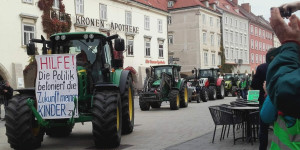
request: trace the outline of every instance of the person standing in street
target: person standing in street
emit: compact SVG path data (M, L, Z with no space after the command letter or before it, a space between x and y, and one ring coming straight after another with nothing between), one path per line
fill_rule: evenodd
M8 101L12 98L13 94L13 89L10 85L8 81L5 81L5 84L1 92L2 92L4 98L3 99L4 108L6 111L6 107L8 106ZM3 120L5 119L4 117Z
M259 105L260 111L265 98L265 92L263 88L264 83L266 80L266 76L268 65L267 63L263 63L258 66L252 80L251 84L251 88L254 90L259 90L259 95L258 102L259 100ZM268 141L268 132L269 124L264 123L261 119L260 120L259 125L260 123L259 136L259 142L260 140L259 150L265 150L267 149Z
M261 119L268 124L268 119L271 121L276 120L274 123L274 136L272 137L271 150L283 150L287 149L296 150L300 150L300 91L299 93L300 85L300 25L300 20L295 14L288 18L290 21L287 25L281 16L279 8L271 8L271 13L270 24L282 45L275 50L274 57L268 66L266 80L268 95L263 105L262 111L260 113ZM286 12L291 10L293 12L300 9L300 2L289 3L282 5L281 8ZM267 57L267 63L269 58Z

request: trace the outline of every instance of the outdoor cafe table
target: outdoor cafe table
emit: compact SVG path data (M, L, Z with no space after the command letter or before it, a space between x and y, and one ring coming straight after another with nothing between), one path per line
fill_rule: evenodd
M231 107L227 107L233 110L237 110L242 111L245 113L245 118L244 118L246 121L246 131L247 131L246 135L246 139L249 140L252 138L251 133L251 126L250 122L249 113L252 111L259 110L259 107L253 107L249 106L241 107L237 107L229 106Z

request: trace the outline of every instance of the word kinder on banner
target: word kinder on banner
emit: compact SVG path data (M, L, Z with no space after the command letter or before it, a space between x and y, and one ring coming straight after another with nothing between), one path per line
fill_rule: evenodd
M47 119L71 118L74 111L74 118L78 117L78 107L74 109L75 105L74 102L75 98L78 99L78 83L76 67L76 59L75 55L69 54L61 54L57 55L37 55L35 56L37 63L37 74L35 90L36 92L37 105L37 109L42 118Z

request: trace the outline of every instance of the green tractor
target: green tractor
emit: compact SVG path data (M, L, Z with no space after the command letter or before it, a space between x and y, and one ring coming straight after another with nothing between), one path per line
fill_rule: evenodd
M239 80L237 75L235 75L232 73L225 73L223 76L225 83L225 96L228 96L229 94L229 93L234 97L236 96L237 92L238 84Z
M150 109L150 105L153 108L160 108L163 101L169 101L170 103L170 109L173 110L177 110L181 107L188 107L188 93L186 81L183 79L181 79L180 74L181 66L177 65L160 65L158 66L152 66L150 70L146 69L146 72L147 76L144 83L144 87L142 92L140 93L139 100L140 109L143 111L146 111Z
M31 56L35 55L36 51L35 43L42 43L42 55L36 55L35 58L49 57L48 64L45 65L46 62L42 62L46 72L55 72L55 65L60 65L64 62L65 67L73 63L71 62L66 62L67 55L75 56L76 60L73 68L75 73L67 76L74 78L73 85L65 85L69 88L77 88L78 93L69 97L60 95L62 91L67 92L69 90L62 90L63 84L56 84L59 80L48 79L45 87L42 86L16 90L20 93L15 95L9 102L6 112L6 134L11 148L18 149L33 149L40 147L45 133L51 137L65 137L71 134L73 128L75 123L92 122L92 127L93 139L96 147L106 148L119 147L121 140L121 134L128 134L133 131L134 123L134 105L132 76L130 71L119 69L123 67L123 60L115 58L114 49L118 52L124 51L124 40L119 38L118 35L108 36L100 33L92 32L77 32L75 33L58 33L51 36L49 40L45 40L43 36L39 39L32 39L27 46L27 54ZM37 95L37 91L46 93L52 89L57 89L55 96L43 97L44 95ZM49 108L45 107L42 112L41 103L41 96L43 102L52 102ZM51 113L52 118L47 118L43 112ZM36 85L39 80L41 72L37 72ZM58 58L65 58L55 61L50 59L51 56ZM73 102L73 110L65 111ZM71 103L58 103L63 100ZM48 73L42 77L49 78ZM63 115L67 115L67 117L60 117ZM70 78L64 77L67 81ZM41 69L36 66L36 70ZM56 107L61 105L65 107ZM49 85L55 85L50 87Z

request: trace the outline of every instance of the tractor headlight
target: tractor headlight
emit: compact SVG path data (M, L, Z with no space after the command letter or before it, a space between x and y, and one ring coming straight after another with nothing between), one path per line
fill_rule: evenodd
M65 34L64 36L63 34L61 37L61 40L65 40L66 38Z
M88 39L88 34L84 34L84 36L83 36L85 40Z
M60 36L56 35L58 36L55 36L55 40L58 40L56 41L60 40Z
M94 35L93 34L89 34L89 38L92 39L94 38Z
M104 63L104 68L106 68L106 69L110 68L110 64L106 63L105 65Z

